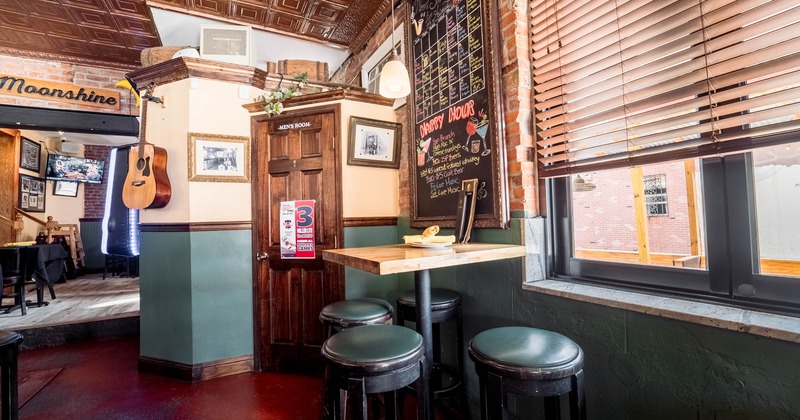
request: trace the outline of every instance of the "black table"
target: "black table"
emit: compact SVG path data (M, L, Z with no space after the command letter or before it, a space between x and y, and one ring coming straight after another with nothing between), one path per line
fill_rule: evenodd
M34 245L14 247L22 250L27 268L26 273L26 280L35 282L37 291L37 302L31 306L44 306L48 304L44 299L44 287L48 288L52 299L57 298L52 285L64 274L64 263L68 255L62 245L58 244L42 244L38 245Z

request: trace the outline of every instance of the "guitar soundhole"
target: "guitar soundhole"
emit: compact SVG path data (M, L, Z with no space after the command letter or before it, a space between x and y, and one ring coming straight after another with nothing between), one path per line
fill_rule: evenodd
M146 166L146 162L144 158L139 158L136 163L136 167L138 171L142 171Z

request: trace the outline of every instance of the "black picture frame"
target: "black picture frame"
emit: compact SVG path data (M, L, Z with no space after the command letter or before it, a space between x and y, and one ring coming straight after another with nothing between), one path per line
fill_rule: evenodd
M351 116L349 127L348 155L347 164L353 166L365 166L398 169L399 163L402 125L398 123L383 121Z
M19 174L19 181L18 207L22 210L28 212L37 212L41 213L45 212L45 197L46 199L45 187L46 179L27 175Z
M60 181L53 181L53 196L77 197L78 190L80 182Z
M41 144L33 141L25 137L22 137L20 153L20 168L37 172L37 174L40 170L41 164Z

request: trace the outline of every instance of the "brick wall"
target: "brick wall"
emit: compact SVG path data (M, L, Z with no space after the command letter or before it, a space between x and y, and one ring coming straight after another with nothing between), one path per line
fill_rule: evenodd
M108 162L112 147L108 146L90 145L84 145L84 157L97 160L106 161L102 184L84 184L84 218L102 218L104 214L106 189L109 177L110 177Z
M539 215L538 190L534 180L535 172L535 164L532 160L531 148L533 144L530 93L531 85L527 15L527 3L522 1L499 0L499 25L493 29L499 30L500 44L500 60L501 80L498 87L505 112L504 118L507 158L507 166L510 209L514 211L525 211L530 215ZM331 77L331 82L360 85L360 69L370 56L390 35L391 20L387 19L380 26L376 33L362 50L354 53ZM409 107L404 105L397 110L397 121L403 124L404 131L400 170L400 216L410 216L410 197L409 139L414 138L411 134ZM398 25L406 16L405 2L394 11ZM406 44L406 57L411 57ZM406 31L411 27L406 24Z
M0 54L0 75L20 76L52 82L73 84L81 87L106 89L120 92L120 110L115 110L70 103L51 101L7 95L0 91L0 104L26 106L31 107L54 108L70 110L138 115L138 110L135 106L135 100L128 91L114 86L117 82L124 79L126 71L103 68L98 68L61 62L30 58L24 58Z

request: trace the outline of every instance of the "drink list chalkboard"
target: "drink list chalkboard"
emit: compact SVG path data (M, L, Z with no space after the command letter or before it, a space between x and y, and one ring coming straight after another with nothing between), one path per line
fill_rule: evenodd
M478 179L475 227L504 227L508 219L502 113L495 86L499 77L495 54L497 42L492 42L496 36L489 22L497 22L495 0L412 0L408 9L410 22L409 44L412 60L413 129L411 141L412 171L412 226L421 227L436 223L444 227L453 227L462 180Z

